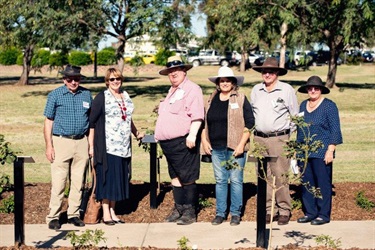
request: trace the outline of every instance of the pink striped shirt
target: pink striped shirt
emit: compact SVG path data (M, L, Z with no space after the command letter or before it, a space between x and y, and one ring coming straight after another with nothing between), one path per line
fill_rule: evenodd
M190 126L193 120L204 120L204 107L203 94L201 88L196 84L186 78L173 92L172 86L169 90L167 97L163 100L160 101L158 112L158 117L155 130L155 139L159 141L172 139L183 136L189 133Z

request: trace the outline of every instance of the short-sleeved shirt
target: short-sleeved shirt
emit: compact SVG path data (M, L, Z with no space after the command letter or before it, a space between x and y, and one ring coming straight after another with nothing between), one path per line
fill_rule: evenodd
M272 91L268 92L264 83L262 83L255 85L251 93L251 104L253 109L255 120L255 130L265 133L270 133L283 131L289 129L294 130L290 120L290 116L294 116L298 114L298 103L295 91L289 84L279 81L278 81Z
M64 85L49 93L46 104L44 112L44 116L54 121L53 124L52 134L71 136L69 135L82 135L87 133L89 125L89 114L92 101L92 97L89 90L80 86L75 93L70 92L67 87Z
M174 91L171 87L166 98L160 102L158 110L158 117L155 130L155 140L168 140L184 136L189 133L191 122L197 120L204 120L204 107L203 94L201 88L196 84L186 78Z
M300 115L303 115L305 123L312 124L307 128L297 128L297 142L304 142L305 137L303 131L307 134L309 133L313 138L314 141L319 140L324 144L323 148L319 148L317 152L309 152L309 158L319 158L324 159L326 151L327 151L330 144L337 145L343 142L341 130L340 126L340 122L338 109L335 103L329 99L325 98L322 102L316 109L311 112L307 111L306 106L307 100L303 101L300 106Z

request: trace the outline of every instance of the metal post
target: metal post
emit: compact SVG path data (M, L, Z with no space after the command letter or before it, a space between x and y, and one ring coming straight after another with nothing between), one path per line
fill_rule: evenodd
M256 220L257 224L256 226L257 230L256 241L256 247L266 248L266 216L267 210L266 212L267 189L267 183L265 178L267 178L267 167L268 162L274 162L277 160L277 156L266 156L265 155L263 159L259 159L251 155L249 155L247 162L257 162L258 166L257 192L257 209ZM262 168L263 165L264 171Z
M157 208L157 163L157 144L155 143L150 143L150 208L155 209Z
M257 231L256 246L259 247L265 248L266 242L266 205L267 187L267 183L265 179L267 176L267 162L266 158L261 159L263 160L258 159L258 175L257 184L257 210L256 214L257 216ZM262 169L262 165L263 167L265 169Z
M15 246L24 245L25 241L24 226L24 163L26 162L33 163L34 161L32 157L26 156L19 156L14 162L14 202L15 206L14 219Z
M154 138L154 135L147 135L142 139L142 143L149 143L150 145L150 153L149 151L150 159L150 208L155 209L157 208L157 143Z

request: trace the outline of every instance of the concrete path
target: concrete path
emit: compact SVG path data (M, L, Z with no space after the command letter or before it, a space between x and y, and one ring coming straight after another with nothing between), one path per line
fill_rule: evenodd
M41 248L48 248L62 246L72 246L69 240L63 238L68 232L74 230L79 235L87 229L95 230L100 229L105 232L104 237L107 238L106 242L101 242L98 246L117 247L149 247L177 249L179 247L178 240L185 236L189 240L188 246L200 249L226 249L247 248L256 247L256 222L243 222L238 226L230 226L228 221L222 224L214 227L211 223L196 223L186 226L179 226L173 223L139 223L119 224L112 226L108 226L103 224L87 225L82 228L75 227L69 224L64 224L60 230L49 230L46 224L33 224L25 225L25 244L29 246L33 246ZM367 249L375 249L375 221L331 221L331 223L319 226L313 226L309 224L300 224L295 221L291 221L287 226L278 226L277 223L273 223L272 235L272 240L271 244L274 248L294 244L300 247L312 247L325 244L317 244L315 237L321 235L327 236L329 240L335 243L337 247L344 249L352 248ZM14 225L0 225L0 246L13 246L15 242L14 239ZM268 225L267 227L267 235L270 231Z

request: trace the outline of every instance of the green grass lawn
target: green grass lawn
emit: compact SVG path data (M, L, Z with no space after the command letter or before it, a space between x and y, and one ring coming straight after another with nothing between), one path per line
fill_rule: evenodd
M326 97L335 101L339 108L344 144L338 146L334 168L334 182L374 182L375 164L375 66L371 64L356 66L339 65L336 80L338 88L333 89ZM63 83L60 78L55 83L51 84L41 79L41 83L22 87L4 84L12 76L19 76L21 72L12 73L1 71L0 76L0 134L4 134L6 140L12 143L12 147L23 152L18 155L30 155L36 160L34 164L25 164L25 182L50 182L50 165L44 155L43 123L44 119L43 112L47 94ZM136 109L134 115L135 124L144 131L153 130L156 117L153 110L160 100L166 93L169 87L168 77L158 75L158 67L153 70L140 70L139 75L135 76L130 72L125 72L126 80L124 87L133 97ZM149 181L149 156L134 140L133 149L133 180ZM207 77L217 75L218 66L201 66L188 71L188 77L200 85L206 96L214 90L214 84L208 81ZM281 80L288 82L296 89L311 75L318 75L325 81L328 66L312 67L306 71L291 71L285 76L280 77ZM261 75L252 70L242 73L234 71L236 75L245 75L245 84L239 89L249 97L251 89L255 84L261 81ZM202 163L200 183L213 183L214 179L211 164ZM254 164L249 162L246 166L245 182L252 182L256 180ZM82 85L92 90L94 95L106 87L103 83L87 83ZM160 181L169 181L164 157L161 161ZM8 165L0 166L0 175L5 173L13 176L13 165ZM48 78L56 77L57 72L44 72L34 75L32 72L31 77L38 77L42 76ZM299 102L308 96L298 93ZM87 76L93 75L90 71L82 73Z

